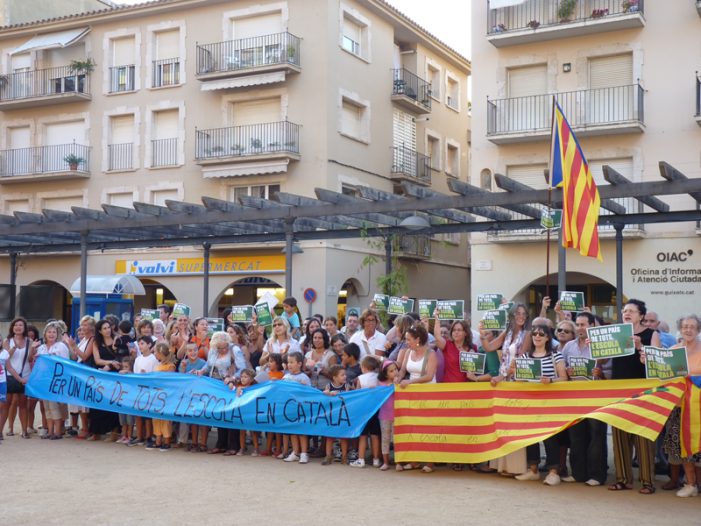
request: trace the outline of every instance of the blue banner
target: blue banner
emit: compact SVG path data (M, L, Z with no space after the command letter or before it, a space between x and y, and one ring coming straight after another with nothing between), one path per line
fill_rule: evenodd
M52 356L42 355L37 359L26 387L27 394L32 397L143 417L228 428L342 438L351 438L359 436L368 420L392 394L393 386L352 391L336 396L329 396L316 389L293 382L283 381L268 382L246 388L240 397L220 381L205 377L175 373L121 374L92 369L72 361Z

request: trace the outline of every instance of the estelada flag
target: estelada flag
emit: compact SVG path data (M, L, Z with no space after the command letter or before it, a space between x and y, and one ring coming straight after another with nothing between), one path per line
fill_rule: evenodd
M595 257L602 262L598 231L598 221L600 206L600 196L587 162L578 141L558 103L553 99L553 116L550 171L551 177L551 187L563 187L562 246L577 248L582 256Z

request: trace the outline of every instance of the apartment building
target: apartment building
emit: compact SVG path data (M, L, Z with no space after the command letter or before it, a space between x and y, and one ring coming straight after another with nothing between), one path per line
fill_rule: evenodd
M493 175L498 172L535 188L547 188L543 172L548 167L552 100L554 95L577 134L597 185L605 185L601 166L608 165L633 182L661 180L658 161L666 161L689 177L700 177L699 83L701 13L698 2L644 2L640 0L481 0L473 2L472 31L473 66L478 73L473 82L473 128L471 183L496 192ZM682 277L701 272L698 224L628 225L624 231L624 298L641 298L671 323L677 315L698 310L699 282L684 281ZM536 306L544 294L546 266L545 235L540 231L472 235L472 293L500 292ZM584 291L587 302L608 319L615 319L615 247L613 229L599 229L604 263L566 251L567 289ZM673 209L693 209L696 203L689 196L663 198ZM652 212L634 199L617 200L630 212ZM551 272L557 272L557 249L552 256ZM516 261L520 272L509 272Z
M467 90L470 62L382 0L297 0L275 1L162 0L0 28L0 214L108 206L130 209L134 201L163 206L169 199L200 203L202 195L230 201L272 197L278 191L313 197L315 186L358 197L361 186L390 194L400 192L402 181L446 192L448 178L467 180L469 159ZM361 239L301 243L293 258L292 291L285 291L285 259L281 244L213 246L212 251L208 315L213 315L229 304L248 304L266 290L300 297L307 286L317 291L314 313L341 314L345 306L367 306L385 265L363 265L364 258L377 250ZM167 249L89 253L88 274L132 273L144 282L147 295L135 298L136 309L176 300L202 309L203 247L174 247ZM404 236L394 247L401 263L407 268L412 297L470 297L466 235ZM78 255L19 255L18 284L25 288L45 286L56 315L66 317L70 286L80 272Z

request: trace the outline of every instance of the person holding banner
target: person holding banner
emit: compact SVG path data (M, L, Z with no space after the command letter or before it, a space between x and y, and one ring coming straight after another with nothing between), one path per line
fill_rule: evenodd
M91 316L86 315L81 318L78 330L76 336L82 336L78 339L78 343L67 334L63 334L63 341L69 348L71 352L71 356L75 358L78 363L83 363L90 367L94 367L94 361L92 355L92 344L95 332L95 319ZM89 425L88 421L89 411L87 407L69 404L68 408L71 418L71 426L68 431L69 435L73 435L78 439L86 439L89 435ZM80 431L78 431L78 420L80 417Z
M434 325L434 335L438 349L443 353L444 361L444 372L442 382L449 383L464 382L467 378L466 373L461 370L460 365L460 352L476 352L477 348L472 341L472 333L468 323L463 320L457 320L452 323L449 333L451 339L443 339L441 325L438 319L438 313L437 309L434 313L435 322ZM428 324L428 319L425 318L423 323ZM476 376L471 380L476 382Z
M528 357L541 360L541 383L546 384L568 380L564 360L559 352L553 351L552 334L548 324L534 324L531 329L531 334L533 350L528 353ZM560 484L561 480L559 473L560 467L560 443L556 434L544 440L546 455L546 467L549 471L543 483L551 486ZM514 478L521 481L540 480L538 465L540 461L540 444L536 443L526 447L527 462L530 469ZM515 370L515 360L511 366L512 375Z
M165 336L166 340L170 343L171 349L176 351L178 362L184 358L186 351L186 344L191 342L192 336L192 328L190 325L189 316L183 313L178 316L174 323L172 321L168 326ZM199 350L198 352L198 356L206 360L206 356L199 356Z
M11 412L13 405L18 408L22 438L29 439L28 427L27 400L25 393L25 387L31 371L30 365L35 351L32 347L32 343L27 334L27 321L23 318L15 318L10 324L8 335L3 344L3 349L8 352L9 358L6 364L7 390L7 398L8 412ZM7 435L12 435L12 418L10 418L10 431Z
M293 352L301 352L299 344L291 335L291 329L288 321L285 317L278 316L273 319L273 331L266 343L260 361L260 366L267 363L269 355L274 354L279 354L284 355Z
M95 337L92 343L92 351L94 368L112 372L120 370L121 364L117 361L112 349L114 341L114 337L111 324L108 320L102 319L96 323L96 332ZM92 441L96 441L100 439L102 434L111 433L109 440L116 441L119 436L117 430L119 426L118 414L99 409L91 409L89 426L92 435L87 440Z
M59 323L55 322L51 322L46 325L43 335L44 343L37 350L37 355L45 355L58 356L65 359L70 359L70 350L61 340L63 332ZM63 426L68 415L67 404L51 401L44 401L48 430L47 434L41 437L54 440L63 438L64 431Z
M665 489L677 489L680 472L680 466L683 466L686 479L684 486L675 494L680 497L692 497L698 495L698 482L701 475L701 452L689 457L682 457L680 440L681 426L681 409L677 406L672 412L666 424L666 433L662 449L667 453L671 469L670 481ZM681 343L671 348L686 348L688 369L689 376L701 375L701 342L698 338L701 328L701 320L695 313L682 317L676 324L682 339Z
M506 329L498 336L489 342L486 332L480 324L480 343L486 352L494 352L501 349L501 357L500 376L496 380L497 382L504 379L507 375L513 360L516 356L520 356L530 351L532 343L531 338L527 337L530 326L528 311L524 304L516 304L509 313L508 321Z
M649 495L654 493L656 489L654 483L654 466L655 444L651 441L638 435L632 434L614 427L612 431L614 457L616 476L616 482L608 487L610 491L618 491L631 489L633 484L632 459L632 450L631 445L635 445L639 466L639 476L642 487L638 493ZM644 346L660 346L659 338L653 329L644 327L643 320L647 311L645 302L631 298L624 306L622 312L622 321L633 325L634 343L635 351L632 355L614 358L612 366L612 380L625 379L646 378L645 368L641 357Z

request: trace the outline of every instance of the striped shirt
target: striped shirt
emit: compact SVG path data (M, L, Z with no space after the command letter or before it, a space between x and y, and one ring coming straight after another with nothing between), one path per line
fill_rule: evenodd
M541 376L553 379L558 377L555 367L555 364L562 362L564 360L561 354L557 351L551 353L551 354L541 358Z

